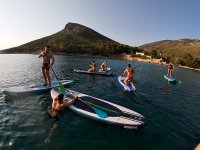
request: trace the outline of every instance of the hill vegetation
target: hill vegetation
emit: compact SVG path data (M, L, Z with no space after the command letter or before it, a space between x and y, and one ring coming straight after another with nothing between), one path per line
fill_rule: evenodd
M200 40L188 39L182 39L178 40L168 40L160 41L148 44L143 45L138 48L142 49L145 53L145 54L150 55L154 58L161 58L168 63L168 62L172 62L177 65L190 66L188 67L196 68L200 68Z
M90 54L97 55L107 55L112 54L129 53L133 51L136 51L138 49L135 47L131 47L127 45L121 44L100 34L97 32L85 26L75 23L68 23L63 30L60 31L50 36L45 37L16 47L4 50L0 53L36 53L42 49L46 44L50 46L55 53L59 52L68 53Z
M139 57L134 54L137 52L145 52L146 55L150 55L154 58L162 58L163 61L167 62L172 62L177 65L188 66L194 68L200 68L200 40L189 39L171 40L165 40L151 43L143 45L139 47L132 47L127 45L121 44L85 26L75 23L67 23L65 28L58 32L49 36L38 39L19 46L0 51L0 53L39 53L44 46L45 45L49 45L54 53L90 54L94 55L109 56L121 54L123 53L130 54L134 57ZM145 56L141 56L145 58Z

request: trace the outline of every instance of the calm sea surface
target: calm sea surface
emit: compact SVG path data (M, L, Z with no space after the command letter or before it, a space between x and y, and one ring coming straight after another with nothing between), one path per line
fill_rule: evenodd
M92 60L96 60L98 65L105 59L101 58L74 56L55 56L55 60L54 70L61 79L72 79L76 82L70 88L74 90L106 100L127 107L136 111L145 116L148 120L147 126L139 130L130 130L104 124L85 118L74 113L67 109L61 112L61 116L59 122L53 122L51 118L47 115L47 111L51 105L51 99L50 94L13 97L9 97L0 92L0 149L4 150L8 149L23 150L49 150L53 149L86 150L147 150L192 150L200 141L200 72L175 68L174 76L183 83L175 85L166 83L163 77L167 70L166 66L112 59L107 59L109 65L116 74L121 74L129 62L135 66L141 65L135 71L136 88L139 96L137 97L132 94L124 92L116 77L110 77L96 76L77 74L72 71L75 69L87 69L89 64ZM9 55L5 54L0 56L0 91L6 88L14 86L29 85L43 82L41 72L41 60L37 58L37 55L27 55L17 54ZM54 78L52 72L50 77Z

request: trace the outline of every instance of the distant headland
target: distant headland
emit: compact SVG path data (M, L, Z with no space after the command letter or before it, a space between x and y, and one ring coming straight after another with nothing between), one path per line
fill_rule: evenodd
M44 45L49 45L52 49L55 54L74 54L95 55L107 57L112 57L144 62L160 64L166 64L171 62L178 66L190 69L194 69L199 71L200 67L200 40L186 38L188 39L172 40L167 40L159 41L143 45L138 47L134 47L117 42L87 27L80 24L74 23L68 23L62 30L56 33L46 37L29 42L19 46L3 50L0 51L1 54L32 54L36 54L40 52Z

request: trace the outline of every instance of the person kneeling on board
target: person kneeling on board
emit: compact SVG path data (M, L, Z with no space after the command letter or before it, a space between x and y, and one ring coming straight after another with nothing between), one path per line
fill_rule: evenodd
M50 110L48 112L51 117L59 119L58 118L58 113L65 108L66 108L74 104L78 98L77 96L75 97L73 98L75 99L70 100L66 98L65 99L63 94L59 94L54 100L53 98L52 106Z
M133 82L134 76L133 77L134 71L132 67L131 69L131 64L128 64L128 67L125 69L124 74L127 74L127 76L124 80L124 83L127 84L130 82Z
M97 67L96 63L95 62L94 60L90 66L89 64L90 68L88 71L89 72L95 72Z
M107 68L107 61L106 61L102 63L100 67L100 71L108 71L106 70Z

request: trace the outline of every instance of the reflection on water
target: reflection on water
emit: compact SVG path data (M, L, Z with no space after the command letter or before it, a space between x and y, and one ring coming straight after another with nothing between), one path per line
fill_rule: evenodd
M142 129L137 131L127 130L108 125L102 124L75 114L67 109L62 112L59 122L55 122L48 116L47 112L52 102L50 94L12 97L8 97L0 92L0 149L61 149L65 148L72 149L150 149L174 150L181 149L192 149L200 140L200 119L199 111L200 103L199 99L200 95L200 73L188 70L176 68L174 76L183 83L174 85L168 83L163 79L163 75L166 74L167 67L163 66L137 62L132 62L123 60L107 59L109 65L116 74L121 74L129 62L134 66L141 65L135 71L135 84L138 96L136 96L132 93L123 92L123 88L118 82L117 78L78 74L73 72L74 69L88 69L88 62L95 59L98 65L105 60L101 58L70 56L55 56L56 61L53 67L56 73L60 79L71 79L75 80L75 84L71 88L80 92L107 100L132 109L144 115L149 120L147 125ZM35 55L0 55L0 89L13 86L29 85L39 83L43 81L41 73L41 60ZM52 73L50 77L55 78Z

